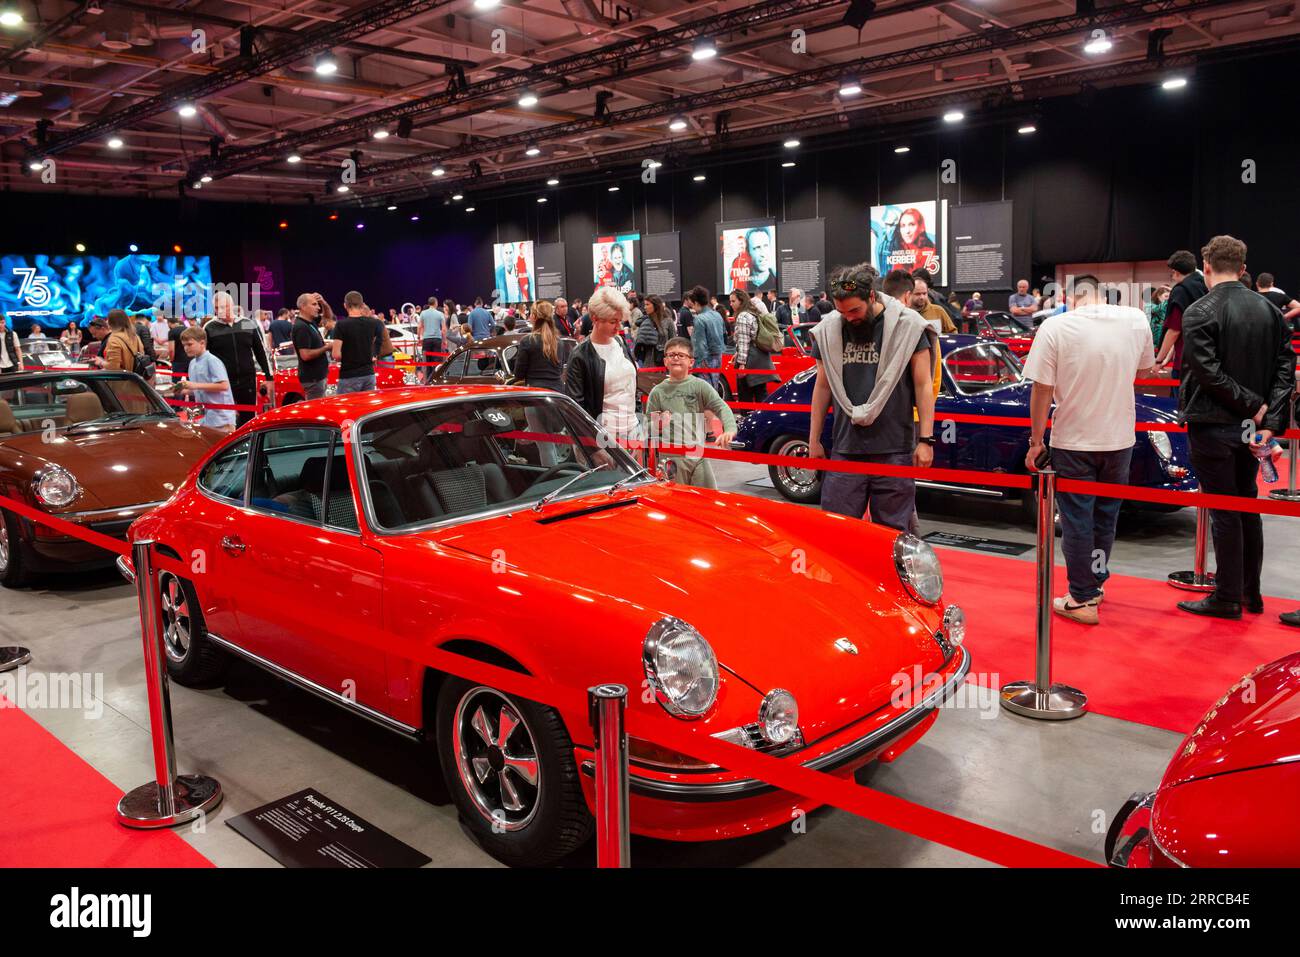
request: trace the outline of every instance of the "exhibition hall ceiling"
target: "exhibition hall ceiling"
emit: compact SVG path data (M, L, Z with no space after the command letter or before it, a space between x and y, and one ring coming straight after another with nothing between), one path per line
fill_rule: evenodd
M1035 101L1113 85L1195 78L1196 63L1271 52L1300 38L1298 4L1266 0L961 0L939 3L910 0L767 0L703 3L674 0L417 0L194 2L0 0L0 188L174 198L181 191L197 199L372 204L653 163L683 165L704 155L896 122L941 122L945 113L1031 116Z

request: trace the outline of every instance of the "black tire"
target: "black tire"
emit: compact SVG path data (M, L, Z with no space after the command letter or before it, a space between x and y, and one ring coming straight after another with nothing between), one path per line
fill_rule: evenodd
M725 377L719 374L719 386L720 396L724 402L730 402L734 400L729 383Z
M0 585L9 588L17 588L25 586L31 580L26 565L26 556L20 534L19 518L10 512L0 510Z
M588 840L594 827L582 790L570 738L558 713L553 709L451 676L442 683L436 705L436 744L447 787L465 823L485 850L501 862L514 866L545 866L563 858ZM501 714L509 708L520 719L498 748L487 745L488 740L500 740ZM535 786L513 768L523 766L522 758L532 761ZM503 788L507 779L519 809L506 809L510 796ZM486 737L474 730L480 712L486 721ZM457 745L458 735L466 736L464 745Z
M770 480L781 495L790 501L803 504L814 504L820 501L823 473L809 470L799 470L784 466L770 465L768 468ZM768 450L769 454L778 455L808 456L808 443L805 437L787 434L780 436L772 442ZM811 472L811 478L800 474Z
M201 608L191 582L164 571L159 577L159 594L168 672L172 679L183 686L206 686L223 676L228 664L227 655L208 639Z

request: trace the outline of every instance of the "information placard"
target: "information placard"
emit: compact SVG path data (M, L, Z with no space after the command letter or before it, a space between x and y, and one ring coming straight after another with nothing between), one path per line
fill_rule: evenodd
M643 234L641 243L643 286L642 291L647 295L658 295L664 302L679 301L683 298L681 271L680 232L668 232L655 234Z
M1013 225L1013 201L1004 201L954 206L950 211L953 257L953 286L953 291L999 290L1012 288L1011 266Z
M536 289L535 298L551 300L566 295L565 266L565 247L562 242L552 244L537 244L536 249L535 272Z
M779 295L784 299L792 288L797 288L806 293L815 293L825 289L825 219L812 219L782 222L778 227L779 243Z

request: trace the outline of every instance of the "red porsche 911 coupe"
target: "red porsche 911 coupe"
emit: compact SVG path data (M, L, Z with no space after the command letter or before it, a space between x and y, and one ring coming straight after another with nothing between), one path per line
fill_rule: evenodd
M467 825L490 854L512 864L554 862L592 833L593 743L585 707L536 702L426 667L413 653L421 644L546 679L579 694L596 683L619 682L634 690L628 708L664 712L729 742L844 777L873 759L891 760L924 735L970 669L961 610L942 601L942 570L929 545L880 526L753 497L675 485L641 469L568 397L545 391L491 386L447 386L350 395L298 403L267 412L218 445L171 500L131 526L131 541L151 541L163 556L206 555L202 573L159 576L170 674L182 685L217 680L229 655L242 657L405 736L433 738L447 784ZM734 837L787 823L807 799L635 737L630 742L632 831L686 842ZM923 695L898 695L899 682L919 673L927 676Z

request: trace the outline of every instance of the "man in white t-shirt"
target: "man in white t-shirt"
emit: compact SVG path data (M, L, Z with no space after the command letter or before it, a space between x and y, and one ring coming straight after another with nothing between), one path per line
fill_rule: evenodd
M1053 399L1056 403L1051 436L1051 464L1060 478L1127 485L1136 426L1134 378L1150 371L1155 359L1151 332L1142 310L1107 303L1094 276L1080 276L1074 282L1069 311L1045 319L1035 336L1025 367L1025 376L1034 383L1031 401L1031 441L1025 464L1033 472L1041 452ZM1057 498L1062 529L1062 550L1068 570L1069 594L1054 599L1054 610L1065 617L1087 624L1097 624L1121 500L1061 491Z

